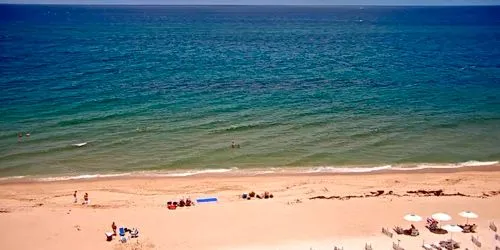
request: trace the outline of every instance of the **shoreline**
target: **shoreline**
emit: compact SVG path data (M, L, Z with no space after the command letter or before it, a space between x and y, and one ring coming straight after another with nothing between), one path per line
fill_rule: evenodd
M197 170L187 170L183 172L175 171L167 171L163 172L153 171L134 172L109 174L85 174L69 176L16 176L0 178L0 185L11 184L20 184L54 182L86 182L100 180L128 180L165 179L169 179L226 178L259 177L293 177L308 176L312 177L317 176L351 176L406 174L454 173L467 172L496 172L500 171L500 164L497 162L490 162L494 164L473 166L445 165L442 167L432 167L424 168L403 168L381 167L375 167L376 170L370 170L374 168L351 168L353 171L349 172L350 168L329 168L324 171L309 171L315 168L281 168L272 170L263 168L255 169L222 169L226 171L219 169L210 169L195 171Z

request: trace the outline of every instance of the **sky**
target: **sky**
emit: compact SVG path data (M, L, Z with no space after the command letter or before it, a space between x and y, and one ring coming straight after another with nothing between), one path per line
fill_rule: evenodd
M221 4L230 5L500 5L500 0L0 0L0 3L31 4L134 4L141 5L145 4L154 5L159 5L163 4L168 5L176 5L180 4L185 5L192 5L190 4L203 5Z

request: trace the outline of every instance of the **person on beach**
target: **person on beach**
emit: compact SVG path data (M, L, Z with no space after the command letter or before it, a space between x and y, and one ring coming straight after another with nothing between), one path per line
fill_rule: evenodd
M75 203L79 202L77 200L77 191L74 191L73 195L74 199L74 203Z
M116 236L117 235L116 230L117 230L117 226L116 226L115 222L113 222L111 228L112 226L113 236Z
M84 196L84 202L81 204L88 204L89 203L88 200L88 193L85 193Z
M22 132L19 132L18 135L18 141L20 142L21 141L23 136Z

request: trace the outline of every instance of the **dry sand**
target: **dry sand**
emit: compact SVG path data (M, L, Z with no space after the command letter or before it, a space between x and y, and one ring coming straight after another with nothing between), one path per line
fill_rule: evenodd
M0 224L3 230L0 235L1 249L73 249L224 249L331 249L335 246L342 246L346 249L364 249L365 243L371 243L374 249L392 249L392 242L399 242L406 249L421 249L422 242L437 242L451 236L433 234L426 230L423 222L415 223L421 234L417 237L396 236L392 239L380 233L382 227L392 228L395 224L407 228L411 224L401 219L406 213L414 213L427 217L436 212L446 212L453 217L452 223L464 223L465 219L456 215L461 211L472 210L481 216L473 221L479 225L479 238L483 245L482 249L494 249L495 244L500 246L500 241L495 241L488 227L490 221L496 221L500 226L500 195L495 195L500 189L500 167L494 166L485 171L427 172L339 175L303 175L242 177L238 176L207 176L164 178L147 178L143 177L51 182L9 182L0 184ZM118 226L137 227L140 231L140 237L123 244L114 239L110 242L105 241L105 232L110 231L113 220ZM166 209L165 205L168 200L190 197L194 199L203 196L217 196L220 201L216 204L201 204L188 208L179 208L173 211ZM238 195L252 190L258 193L270 190L276 198L267 200L241 200ZM432 190L442 189L446 194L459 193L467 196L420 196L406 192L419 189ZM471 234L455 233L452 238L462 243L462 248L476 249L470 240ZM72 192L78 189L80 200L85 192L89 193L91 205L73 204ZM378 190L384 190L384 194L376 197L350 198L344 197L369 195ZM342 196L334 199L308 199L317 196ZM394 195L384 195L391 190Z

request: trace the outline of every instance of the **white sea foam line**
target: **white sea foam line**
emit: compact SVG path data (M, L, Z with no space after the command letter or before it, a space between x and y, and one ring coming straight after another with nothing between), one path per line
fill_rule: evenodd
M202 174L217 173L223 173L230 172L234 170L236 170L239 168L232 168L228 169L215 169L195 170L189 170L185 172L177 172L157 173L159 172L153 173L145 173L139 175L141 175L157 177L184 177L189 176Z
M468 161L466 162L460 163L460 165L465 166L483 166L494 165L499 163L499 161L487 161L483 162L479 161Z
M470 167L485 166L494 165L500 163L497 161L490 161L486 162L476 161L466 161L468 162L441 164L435 164L427 163L419 164L415 167L396 167L392 169L395 170L399 170L403 171L408 170L412 170L433 169L449 169L466 167Z
M324 172L341 173L361 173L377 171L389 169L393 168L392 167L391 165L383 165L385 166L367 167L356 167L348 168L328 167L318 167L311 169L307 170L306 173L320 173Z
M465 167L486 166L499 164L499 161L467 161L467 162L443 164L433 164L427 163L419 164L415 167L392 167L391 165L387 165L374 167L363 167L341 168L330 166L317 167L303 171L298 171L304 173L364 173L385 170L391 170L406 171L426 169L448 169ZM142 176L171 177L183 177L201 174L214 173L225 173L240 169L234 167L232 168L196 170L192 170L185 172L156 173L148 172L123 173L121 174L95 174L91 175L87 174L74 176L68 176L52 177L38 178L35 180L44 181L58 181L83 179L115 177L134 175ZM260 171L256 171L256 169L250 170L250 173L257 175L262 174L270 174L278 172L283 172L289 170L293 172L296 171L292 168L288 169L282 168L276 168L274 167L269 169ZM6 177L0 178L0 181L27 178L26 176L14 176L10 177Z
M59 181L72 180L85 179L100 178L119 177L124 176L128 176L132 174L130 173L125 173L121 174L95 174L91 175L87 174L85 175L71 176L49 177L43 178L39 178L36 180L43 181Z
M467 167L486 166L499 164L499 161L483 161L485 162L477 161L469 161L465 162L458 163L440 164L435 164L427 163L419 164L415 167L394 167L390 165L371 167L355 167L349 168L327 167L317 167L304 171L307 173L363 173L379 171L384 170L391 170L406 171L428 169L449 169Z
M17 179L21 179L27 177L25 176L13 176L11 177L4 177L0 178L0 181L10 180Z
M275 171L271 170L267 171L263 171L255 172L256 175L266 174L277 173Z

